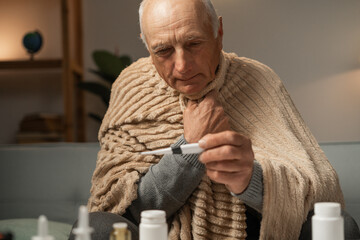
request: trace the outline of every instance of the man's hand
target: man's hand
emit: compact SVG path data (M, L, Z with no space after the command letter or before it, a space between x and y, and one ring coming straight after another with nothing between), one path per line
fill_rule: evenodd
M184 137L188 143L195 143L197 142L208 133L215 133L227 130L230 130L230 126L228 122L228 119L220 103L216 100L217 94L215 91L210 91L200 103L198 103L195 101L189 101L183 115L184 127Z
M250 182L253 170L254 156L250 139L249 139L242 135L233 131L222 132L213 134L209 134L203 137L199 142L201 147L205 149L205 150L200 156L199 160L205 164L208 177L212 180L219 183L225 184L228 190L236 194L240 194L246 189Z
M243 192L247 187L250 181L252 175L254 158L251 141L244 136L231 130L227 117L221 105L216 99L217 95L213 90L205 96L204 100L199 103L190 100L184 113L184 136L187 142L192 143L199 142L201 147L206 150L200 156L200 161L205 164L209 178L216 182L224 184L232 192L238 194Z

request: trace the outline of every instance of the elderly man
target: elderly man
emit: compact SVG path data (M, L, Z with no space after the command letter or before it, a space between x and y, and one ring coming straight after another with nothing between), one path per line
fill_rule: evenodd
M256 61L231 54L222 51L223 26L221 17L217 17L210 0L144 0L139 8L141 36L151 56L139 60L123 71L113 86L110 104L99 133L101 148L92 181L91 197L88 204L91 223L95 228L95 239L107 239L113 222L127 221L136 239L141 210L148 209L163 209L167 213L170 239L280 239L310 239L309 220L314 203L321 201L344 202L336 174L298 113L277 75L268 67ZM201 155L195 154L153 156L142 156L139 152L198 142L205 150Z

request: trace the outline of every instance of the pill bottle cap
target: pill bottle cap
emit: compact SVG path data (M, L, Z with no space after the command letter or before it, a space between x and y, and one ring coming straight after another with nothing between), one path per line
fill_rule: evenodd
M320 203L315 203L314 208L314 212L316 216L323 217L340 217L341 211L341 207L339 203L331 202L318 202Z
M113 224L113 228L120 229L127 229L128 225L127 223L122 222L118 222Z
M141 223L151 223L155 224L160 223L165 223L166 221L166 215L165 211L161 210L146 210L141 212Z

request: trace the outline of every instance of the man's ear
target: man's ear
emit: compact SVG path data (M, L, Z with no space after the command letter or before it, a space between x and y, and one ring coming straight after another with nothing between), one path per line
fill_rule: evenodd
M223 29L222 18L220 15L218 19L219 19L218 37L218 40L220 47L221 50L223 47L222 40L223 42Z
M220 15L218 19L219 21L219 22L218 36L221 36L222 39L223 35L223 27L222 18Z

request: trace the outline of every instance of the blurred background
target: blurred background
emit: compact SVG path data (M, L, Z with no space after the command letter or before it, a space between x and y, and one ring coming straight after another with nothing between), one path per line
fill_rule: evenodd
M115 59L116 65L130 62L149 55L139 37L138 8L141 0L32 0L0 0L0 144L24 143L50 141L96 142L100 123L93 115L103 116L107 108L102 99L89 88L78 86L85 82L98 83L109 89L110 81L104 81L104 72L109 64L107 59ZM273 1L257 0L213 0L214 7L223 18L224 32L224 50L258 60L273 68L283 81L295 104L309 127L319 142L360 142L360 1L354 0L340 1L336 0L298 1L277 0ZM25 34L37 32L42 36L41 49L33 54L33 61L24 46L23 41Z

